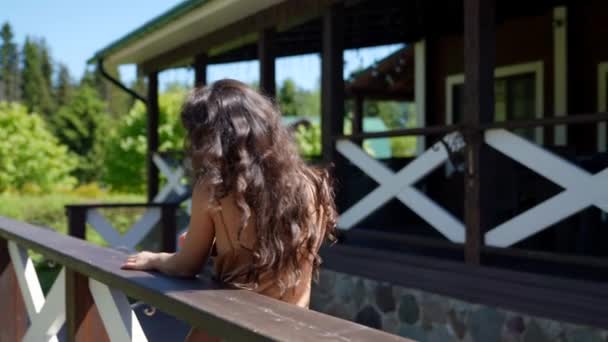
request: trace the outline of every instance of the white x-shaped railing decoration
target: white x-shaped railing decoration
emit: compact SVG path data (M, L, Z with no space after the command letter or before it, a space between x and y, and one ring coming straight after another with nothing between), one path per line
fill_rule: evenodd
M167 179L167 183L155 197L154 200L155 203L160 203L165 202L169 195L173 192L181 196L185 194L187 190L181 183L184 176L184 169L181 165L174 169L171 168L161 156L155 153L153 156L153 161L160 171Z
M101 319L111 341L148 341L135 313L132 309L125 294L117 290L111 288L91 278L89 280L89 286L91 294L99 312Z
M597 207L605 212L608 212L608 168L598 173L593 175L533 143L505 130L490 130L485 133L485 142L502 153L562 187L564 191L488 231L485 235L485 243L491 246L508 247L592 205Z
M135 247L146 237L161 218L161 209L156 207L152 208L148 208L139 220L123 235L116 231L110 223L95 209L87 209L86 222L92 226L108 243L112 248L122 248L131 251L135 251Z
M30 323L22 341L27 342L50 341L54 342L59 341L56 336L65 322L65 270L62 269L51 288L45 300L34 265L26 250L22 248L12 241L8 241L8 245L10 257L14 266L18 284L26 307Z
M412 186L418 181L445 162L448 158L448 153L444 145L439 141L399 171L395 173L391 170L370 156L358 146L347 140L341 140L336 143L337 150L351 162L379 184L377 188L340 215L337 225L342 229L349 229L362 220L391 199L395 197L450 240L456 242L464 242L465 236L465 228L462 222ZM445 141L456 142L463 142L459 133L451 133L444 138ZM455 151L464 147L464 143L453 143L451 148Z

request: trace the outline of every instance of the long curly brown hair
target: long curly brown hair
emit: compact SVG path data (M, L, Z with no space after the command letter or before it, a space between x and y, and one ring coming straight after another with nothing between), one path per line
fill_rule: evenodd
M308 166L299 155L296 147L288 131L281 123L281 114L276 105L268 98L241 82L225 78L205 87L196 88L187 99L182 112L182 120L187 132L186 149L192 159L193 171L197 182L203 181L211 193L209 198L216 203L227 195L232 194L242 214L239 237L251 218L256 229L257 240L252 251L254 261L242 275L246 282L238 286L255 289L261 276L270 274L282 291L295 287L301 279L303 263L311 261L315 275L321 262L317 248L324 239L334 240L336 217L333 191L328 173L325 169Z

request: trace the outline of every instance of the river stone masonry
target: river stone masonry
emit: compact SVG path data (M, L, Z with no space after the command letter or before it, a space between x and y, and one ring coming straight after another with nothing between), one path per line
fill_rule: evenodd
M423 291L401 287L361 277L324 269L320 273L319 281L313 285L311 300L311 309L423 342L448 342L452 341L475 342L497 341L502 342L608 342L608 330L556 321L493 307L471 303L452 298Z

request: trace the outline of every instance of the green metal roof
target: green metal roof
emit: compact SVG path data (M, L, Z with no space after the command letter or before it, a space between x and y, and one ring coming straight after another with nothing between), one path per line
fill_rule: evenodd
M147 34L174 21L194 9L212 0L185 0L162 14L150 20L140 27L129 33L123 37L109 44L109 45L95 53L95 55L86 62L88 63L93 63L102 58L104 58L113 52L137 40Z

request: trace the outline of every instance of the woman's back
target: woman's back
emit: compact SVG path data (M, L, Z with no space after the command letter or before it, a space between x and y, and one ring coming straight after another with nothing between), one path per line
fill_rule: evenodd
M254 260L253 252L255 248L257 238L254 212L245 228L241 230L241 212L231 194L220 201L220 207L212 215L215 232L215 245L217 253L213 258L213 266L215 275L223 282L230 284L244 282L243 275L246 270ZM301 277L299 283L294 287L283 292L278 285L276 276L268 274L261 277L257 287L251 290L264 295L303 307L308 307L310 298L310 290L313 270L312 263L304 261L301 266ZM317 229L322 229L323 225L320 221Z

